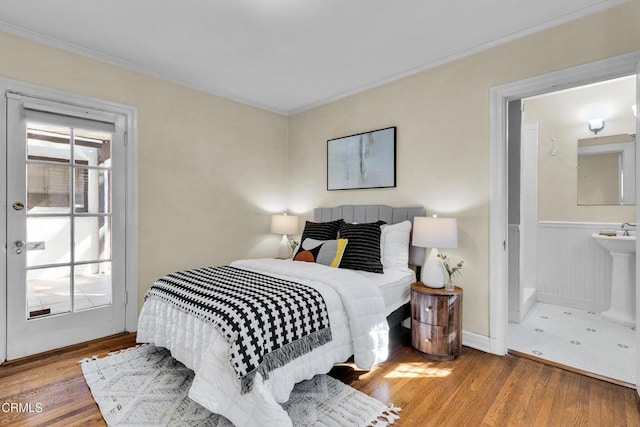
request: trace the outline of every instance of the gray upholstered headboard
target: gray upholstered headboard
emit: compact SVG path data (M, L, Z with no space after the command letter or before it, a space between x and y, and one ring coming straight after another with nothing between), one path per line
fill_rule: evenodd
M381 205L343 205L338 207L328 208L318 208L314 209L313 218L313 222L326 222L340 219L344 219L347 222L367 223L382 220L389 224L395 224L409 219L413 224L413 218L417 216L426 216L426 210L421 207L392 207ZM409 264L416 266L422 266L425 258L425 249L411 245L409 249Z

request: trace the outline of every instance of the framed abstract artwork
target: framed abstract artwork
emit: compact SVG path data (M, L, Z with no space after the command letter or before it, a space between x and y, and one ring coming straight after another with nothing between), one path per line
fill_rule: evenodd
M396 187L396 126L333 139L327 141L327 190L339 190Z

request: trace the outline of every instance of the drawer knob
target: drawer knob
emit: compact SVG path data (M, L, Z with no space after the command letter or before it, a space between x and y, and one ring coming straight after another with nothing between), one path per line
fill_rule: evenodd
M426 307L425 306L425 311L428 312L430 312L432 309L432 307L430 306Z

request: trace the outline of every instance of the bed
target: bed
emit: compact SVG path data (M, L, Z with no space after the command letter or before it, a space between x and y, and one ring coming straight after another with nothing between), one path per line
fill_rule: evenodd
M292 260L264 259L235 261L228 266L177 272L156 282L146 297L139 319L137 341L169 349L176 359L196 373L188 397L215 413L222 414L238 426L262 425L291 426L291 421L279 403L287 401L293 386L298 382L329 371L335 363L343 362L353 356L357 367L368 370L387 358L389 329L395 327L407 316L410 284L417 279L411 266L420 268L424 259L424 249L407 245L407 224L416 216L426 216L423 208L395 208L378 205L347 205L339 207L314 209L313 221L305 225L302 247L319 241L323 244L334 240L320 240L313 227L324 230L339 222L341 232L350 237L338 263L366 269L336 268L317 262L299 262ZM175 287L169 289L167 283L180 287L185 277L202 276L208 279L211 274L229 281L228 289L242 288L242 292L261 292L257 297L251 296L251 304L265 296L262 289L280 289L280 284L289 292L291 286L300 286L301 295L285 303L281 293L276 298L282 301L282 308L271 308L273 301L263 303L270 308L252 306L251 311L258 313L278 311L276 324L299 302L301 311L313 311L313 321L294 321L286 327L288 332L297 325L306 331L301 339L295 338L284 347L268 354L257 363L239 366L238 361L255 360L244 353L239 357L235 349L250 347L234 345L237 336L204 318L213 309L199 304L201 286L178 303L170 301L175 295ZM383 271L365 271L370 266L357 264L366 258L356 251L362 230L371 230L376 222L380 230L380 261ZM309 250L300 247L293 258L307 256L322 258L315 246ZM245 333L255 341L268 335L264 329L251 330ZM244 319L239 321L242 327L248 327L259 322ZM251 285L237 285L241 281L251 281ZM240 304L234 300L229 306Z

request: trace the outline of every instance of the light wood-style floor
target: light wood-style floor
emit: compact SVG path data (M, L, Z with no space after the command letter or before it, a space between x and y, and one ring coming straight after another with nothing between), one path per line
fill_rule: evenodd
M464 347L461 357L452 362L434 362L424 358L403 341L393 344L391 358L370 372L357 371L350 363L337 366L331 371L331 375L386 403L392 403L402 408L399 426L640 426L640 400L635 390L608 383L511 355L501 357ZM0 425L44 426L105 425L98 409L83 378L78 361L85 357L106 355L107 352L129 347L135 344L135 334L123 334L28 358L0 366L0 411L4 402L43 404L42 413L0 413Z

